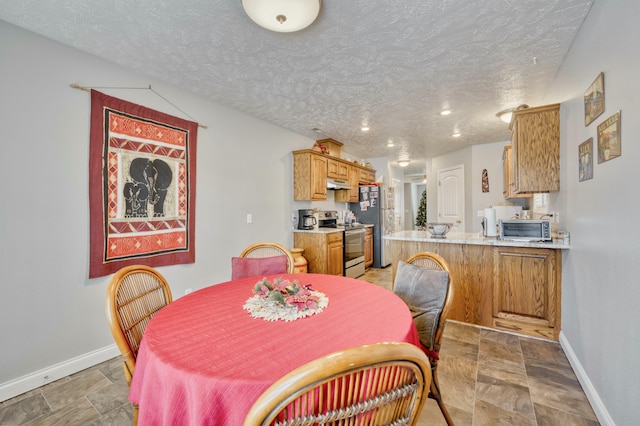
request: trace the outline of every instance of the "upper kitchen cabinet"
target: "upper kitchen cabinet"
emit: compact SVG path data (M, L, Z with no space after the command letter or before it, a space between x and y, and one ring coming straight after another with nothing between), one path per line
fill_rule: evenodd
M314 201L327 199L327 178L342 181L352 189L335 189L335 201L350 202L357 202L359 194L358 184L374 183L375 179L375 170L362 166L356 162L352 162L328 155L313 149L293 151L294 173L294 200L299 201L303 200Z
M530 198L534 195L531 193L525 193L521 194L513 193L514 189L512 169L512 145L508 145L504 147L503 154L503 195L505 199L516 198Z
M327 200L327 157L312 150L305 150L303 151L297 151L293 152L294 164L294 200Z
M560 104L554 104L545 106L523 109L514 111L510 127L512 135L511 181L510 186L512 194L536 193L554 191L559 191L560 185Z
M346 181L349 177L349 166L341 161L334 159L327 159L327 175L329 178L333 178Z

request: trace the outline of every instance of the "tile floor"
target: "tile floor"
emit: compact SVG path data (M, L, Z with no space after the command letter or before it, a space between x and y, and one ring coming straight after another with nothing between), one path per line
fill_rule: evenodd
M599 424L559 344L490 330L455 322L448 322L444 334L438 371L443 398L456 425L595 425ZM0 403L0 425L131 425L132 409L127 399L128 389L120 362L117 358ZM418 425L442 425L446 424L435 402L428 399ZM389 288L391 287L391 268L369 270L361 279Z

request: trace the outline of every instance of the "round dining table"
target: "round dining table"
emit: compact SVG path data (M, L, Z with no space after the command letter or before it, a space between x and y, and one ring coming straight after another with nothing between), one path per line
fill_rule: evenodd
M253 287L263 277L253 277L212 285L178 299L159 311L147 326L138 354L129 396L130 401L139 405L138 423L142 425L241 425L251 406L268 387L285 374L306 363L334 352L356 346L378 342L407 342L420 346L419 337L410 312L404 302L391 291L364 281L345 277L317 274L278 275L266 277L270 280L281 277L307 286L328 296L328 305L322 312L293 321L269 321L253 317L242 307L253 294Z

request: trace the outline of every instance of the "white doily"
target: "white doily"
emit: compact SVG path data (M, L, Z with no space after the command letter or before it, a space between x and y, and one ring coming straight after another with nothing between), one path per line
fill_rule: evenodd
M296 306L284 306L277 304L258 295L254 295L247 300L243 306L243 309L247 310L253 318L261 318L267 321L279 321L277 320L292 321L322 312L328 306L329 298L324 294L317 291L311 291L310 293L318 298L316 309L307 308L299 311Z

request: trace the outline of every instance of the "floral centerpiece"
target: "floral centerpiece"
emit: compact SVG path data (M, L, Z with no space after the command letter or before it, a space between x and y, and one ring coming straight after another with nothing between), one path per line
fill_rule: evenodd
M266 277L256 283L253 289L254 295L247 300L243 306L253 318L262 318L268 321L275 321L279 320L290 321L320 313L328 304L328 298L323 293L313 290L310 284L302 285L296 280L292 281L286 280L280 277L270 282Z

